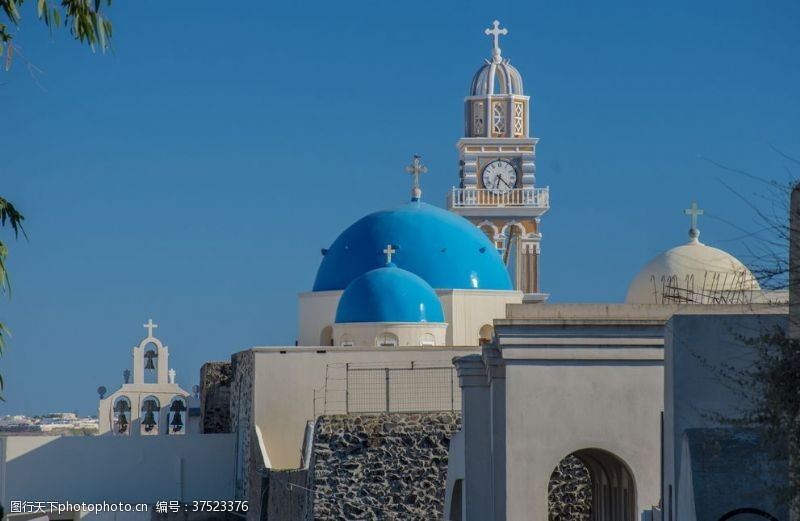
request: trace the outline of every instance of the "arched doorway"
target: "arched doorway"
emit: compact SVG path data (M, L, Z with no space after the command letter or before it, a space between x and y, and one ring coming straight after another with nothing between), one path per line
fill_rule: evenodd
M332 326L328 325L321 330L320 337L320 346L333 346L333 330Z
M741 508L732 511L720 517L719 521L762 521L764 520L775 521L779 519L762 510L754 508Z
M600 449L582 449L566 456L552 472L548 488L548 509L550 521L635 521L637 516L635 485L633 476L626 464L619 457Z

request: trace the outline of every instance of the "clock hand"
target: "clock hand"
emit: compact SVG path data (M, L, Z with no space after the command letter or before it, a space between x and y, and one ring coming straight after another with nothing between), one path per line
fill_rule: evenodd
M499 175L495 178L494 188L496 189L499 188L499 183L501 179Z
M507 188L511 188L511 187L502 177L498 176L498 179L504 183L502 184L505 184Z

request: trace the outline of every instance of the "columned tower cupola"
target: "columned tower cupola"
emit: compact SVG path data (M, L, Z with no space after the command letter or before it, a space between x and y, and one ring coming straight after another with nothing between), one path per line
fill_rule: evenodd
M528 136L528 97L524 96L522 78L519 72L507 60L502 58L499 46L499 36L507 34L507 29L499 29L499 22L495 21L493 29L486 29L486 34L494 36L493 56L476 73L472 81L470 92L465 101L465 137L519 138Z
M549 188L536 186L535 152L538 139L530 136L530 98L524 94L522 76L501 53L499 37L508 34L508 29L500 27L500 22L495 20L492 27L485 30L485 34L493 38L492 56L476 72L465 100L464 136L457 143L459 154L459 186L453 188L447 204L450 210L469 219L486 233L504 257L515 287L523 292L527 301L541 301L547 297L539 289L540 218L549 208Z

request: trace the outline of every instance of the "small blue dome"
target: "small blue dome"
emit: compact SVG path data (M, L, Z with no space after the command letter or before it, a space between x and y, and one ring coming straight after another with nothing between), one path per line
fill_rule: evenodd
M390 243L397 250L392 259L398 267L418 275L434 289L467 289L512 290L511 282L506 268L498 252L482 231L467 220L453 213L419 201L414 201L397 207L373 213L362 218L345 230L325 253L313 287L313 291L342 290L357 276L385 265L386 257L382 252Z
M390 264L385 267L372 270L358 277L349 284L340 298L335 319L336 323L393 322L432 322L441 323L445 321L441 304L433 288L417 275Z

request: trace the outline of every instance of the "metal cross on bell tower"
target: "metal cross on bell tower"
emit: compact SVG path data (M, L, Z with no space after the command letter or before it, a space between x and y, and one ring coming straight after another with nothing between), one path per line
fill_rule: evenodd
M422 192L420 188L419 178L420 174L427 173L428 170L426 166L422 165L420 161L421 157L419 154L414 154L412 164L405 168L406 172L412 175L413 180L412 197L412 201L419 201L421 197Z
M158 325L154 323L152 319L148 319L147 323L143 325L144 328L148 330L148 337L146 338L153 338L153 329L158 328Z
M500 54L501 56L501 50L499 46L499 36L508 34L508 28L500 28L500 23L498 20L494 20L492 29L489 28L485 29L485 34L493 36L493 59L496 63L501 61Z

